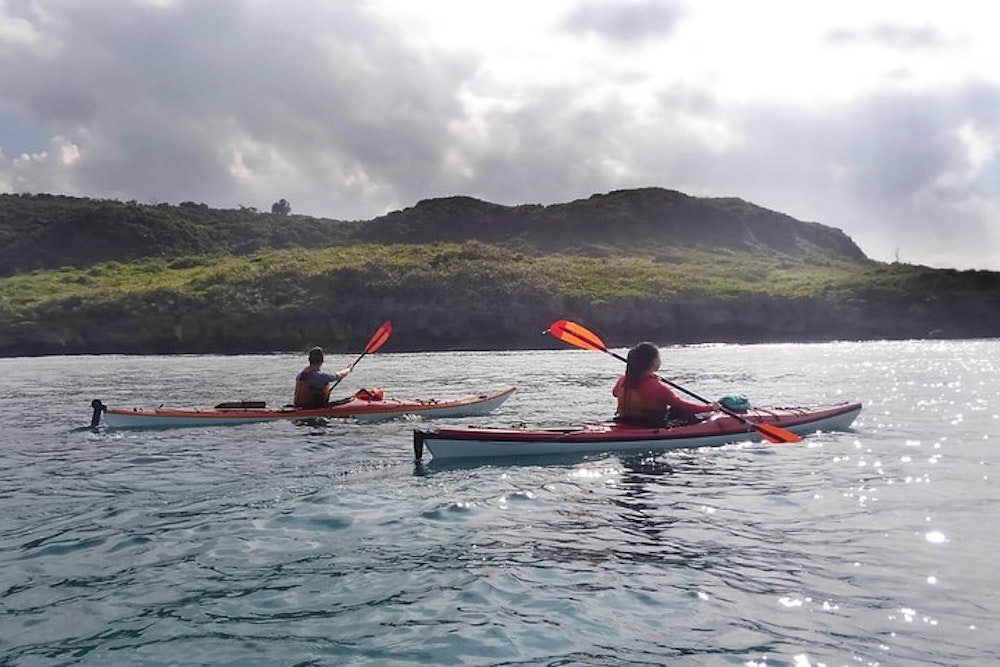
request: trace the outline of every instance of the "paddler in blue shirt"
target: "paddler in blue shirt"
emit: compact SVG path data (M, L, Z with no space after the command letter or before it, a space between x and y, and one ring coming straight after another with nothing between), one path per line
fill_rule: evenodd
M321 347L314 347L309 352L308 356L309 364L296 377L294 397L294 406L297 408L312 409L327 407L332 384L338 383L352 372L353 368L348 366L333 374L324 373L320 370L324 360L324 353Z

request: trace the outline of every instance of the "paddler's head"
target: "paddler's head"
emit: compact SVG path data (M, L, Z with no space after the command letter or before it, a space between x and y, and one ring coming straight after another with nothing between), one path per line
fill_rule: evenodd
M308 358L310 365L320 366L324 361L324 353L322 348L317 346L318 347L314 347L309 351Z
M660 369L660 355L657 347L652 342L642 342L630 349L627 356L626 377L626 383L630 386L634 386L645 377L656 372Z

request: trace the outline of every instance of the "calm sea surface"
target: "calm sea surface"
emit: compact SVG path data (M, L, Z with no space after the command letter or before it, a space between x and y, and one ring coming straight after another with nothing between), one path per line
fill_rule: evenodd
M87 432L91 399L124 406L205 405L237 398L287 402L300 356L77 357L0 360L0 665L749 665L997 665L1000 657L1000 340L687 347L664 350L664 375L704 396L745 393L759 406L789 406L859 400L866 404L853 432L812 437L799 445L744 444L718 449L645 455L413 465L410 421L305 426L285 423L136 432ZM519 391L497 412L474 423L548 425L605 418L613 411L609 389L622 366L608 356L569 349L549 352L380 354L365 359L341 387L379 386L398 397L452 397L515 384ZM332 369L353 360L345 355L327 360Z

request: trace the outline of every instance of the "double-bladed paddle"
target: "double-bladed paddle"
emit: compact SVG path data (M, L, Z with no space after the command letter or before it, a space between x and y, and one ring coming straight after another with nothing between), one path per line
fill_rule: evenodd
M355 361L348 366L352 369L367 355L375 352L385 344L392 332L392 326L391 321L387 320L381 325L371 337L363 351ZM331 385L331 389L339 384L343 378L340 378Z
M548 328L547 333L567 343L586 350L601 351L622 361L627 362L626 358L609 350L600 338L590 330L574 322L566 320L558 320ZM721 411L759 432L768 441L774 443L795 443L801 441L801 437L790 431L774 425L754 422L732 411L720 406ZM708 404L712 402L662 377L660 379L670 386L687 394L695 399Z

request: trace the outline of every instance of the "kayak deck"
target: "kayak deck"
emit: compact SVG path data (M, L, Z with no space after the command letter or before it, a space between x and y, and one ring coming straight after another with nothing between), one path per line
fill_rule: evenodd
M110 428L153 428L255 423L278 420L303 420L337 418L350 418L364 420L383 420L412 415L427 418L467 417L484 415L496 409L514 393L515 388L511 387L496 392L451 399L396 399L366 400L353 396L346 400L326 407L314 409L301 409L288 406L277 408L263 408L259 402L239 402L225 403L212 408L126 408L105 406L97 399L92 404L94 411L92 427L96 427L102 415L106 426Z
M726 445L739 441L758 441L762 439L758 432L732 416L719 413L703 421L691 424L661 428L635 427L611 423L597 423L558 428L508 428L486 427L415 429L413 435L414 454L417 460L421 460L425 446L435 459L543 455L646 450L650 451ZM783 408L750 410L739 415L752 422L778 426L800 435L823 431L848 430L863 407L860 403L846 403L837 405L813 408Z

